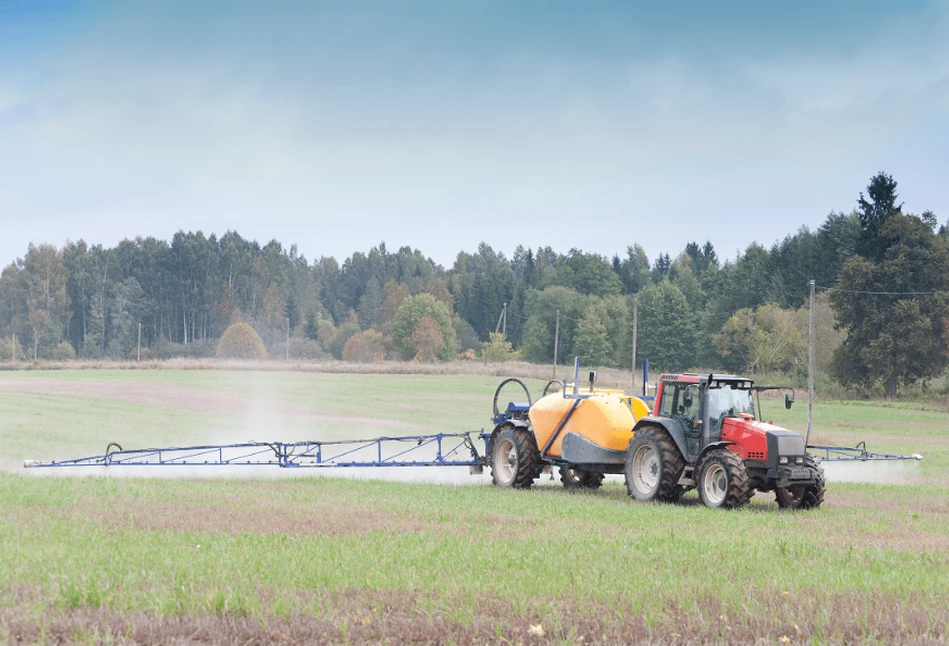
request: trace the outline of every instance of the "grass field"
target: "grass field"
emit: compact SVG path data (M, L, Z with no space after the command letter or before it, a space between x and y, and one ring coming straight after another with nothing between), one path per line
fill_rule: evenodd
M271 439L320 439L476 429L487 425L496 378L471 375L362 375L154 370L150 371L0 372L0 515L0 640L20 642L221 642L260 643L361 642L484 643L763 642L767 643L942 642L949 639L949 447L944 437L949 414L934 408L839 402L815 403L816 440L843 445L865 439L872 450L923 453L926 460L895 475L902 484L829 484L825 506L817 512L781 513L768 493L738 512L707 511L692 494L675 506L632 504L617 478L596 493L573 493L551 485L520 493L489 487L343 479L308 473L301 477L179 478L51 477L19 468L23 459L60 459L102 453L110 440L133 447ZM806 402L787 411L777 401L765 403L766 416L797 431L806 426Z

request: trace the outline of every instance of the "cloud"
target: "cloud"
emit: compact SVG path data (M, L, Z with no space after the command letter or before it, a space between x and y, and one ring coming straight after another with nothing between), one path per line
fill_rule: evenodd
M23 97L19 90L15 86L8 84L0 83L0 112L1 112L14 107L21 103Z
M509 242L612 253L638 241L652 254L679 249L689 239L710 239L728 254L756 239L767 244L805 222L815 226L830 209L848 208L868 177L919 138L928 121L944 119L949 111L949 53L941 40L927 37L882 44L867 34L872 45L830 55L826 47L789 52L785 45L764 58L724 45L714 52L627 49L583 58L575 46L555 53L546 40L518 50L509 39L498 52L448 47L433 24L414 41L399 38L398 25L351 15L338 23L320 23L327 40L303 37L302 22L288 27L284 41L247 25L241 14L169 16L153 7L147 14L127 9L102 21L46 63L48 74L23 89L0 85L0 104L23 114L14 127L1 125L0 184L7 183L8 216L47 223L52 236L68 221L71 235L113 245L119 236L169 235L180 228L220 232L234 228L249 236L298 243L307 256L346 255L384 239L392 246L411 243L445 263L483 239L502 249ZM675 236L653 224L657 213L681 222ZM579 230L575 222L593 217L604 229ZM330 34L332 24L344 25L351 38ZM269 15L267 25L287 22Z

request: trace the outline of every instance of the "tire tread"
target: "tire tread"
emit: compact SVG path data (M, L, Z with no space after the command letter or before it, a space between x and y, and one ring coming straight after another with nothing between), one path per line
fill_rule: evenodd
M704 474L706 464L713 460L721 460L728 476L728 489L724 500L719 507L725 509L735 509L744 505L753 497L754 493L744 463L736 453L726 448L712 450L702 458L698 472L697 487L701 501L707 505L704 494Z
M649 426L637 432L631 440L627 453L625 470L627 491L630 496L635 498L630 475L632 457L636 451L633 447L646 442L654 442L658 451L662 468L658 487L653 500L658 502L675 503L682 494L682 488L678 483L686 464L684 459L675 443L665 430L656 426Z

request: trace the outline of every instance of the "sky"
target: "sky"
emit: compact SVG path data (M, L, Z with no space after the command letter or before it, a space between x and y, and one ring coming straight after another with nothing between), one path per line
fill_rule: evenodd
M108 247L137 235L169 239L176 231L238 232L246 238L294 244L308 259L334 255L339 260L384 242L390 250L407 245L449 268L459 251L474 252L482 241L509 256L518 245L624 256L628 246L639 243L650 257L681 252L687 242L710 240L722 258L733 258L753 241L768 246L805 226L815 230L832 210L849 212L875 172L884 171L896 178L905 212L933 211L941 223L949 220L949 3L916 1L670 2L522 0L354 0L347 2L0 0L0 265L23 256L28 245L83 240Z

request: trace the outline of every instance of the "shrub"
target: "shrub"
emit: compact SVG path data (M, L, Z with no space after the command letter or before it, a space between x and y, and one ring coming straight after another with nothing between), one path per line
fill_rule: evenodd
M352 321L341 324L330 341L328 349L335 359L342 359L345 346L351 337L359 333L360 329L358 323Z
M255 360L262 360L266 358L266 349L260 336L248 323L234 323L226 329L217 346L217 358Z
M290 338L290 355L291 359L299 360L316 361L328 359L330 356L317 341L306 338Z
M27 359L26 352L19 339L16 340L15 347L12 334L10 337L0 339L0 361L10 362L15 357L18 362Z
M62 341L53 348L51 354L51 358L55 361L64 361L76 359L76 353L71 343L67 341Z
M379 332L372 330L368 330L352 336L346 341L342 351L342 360L357 363L377 363L385 360L386 352L383 335Z
M481 344L482 348L481 357L488 362L503 362L517 358L517 354L513 349L512 343L505 340L503 334L499 333L489 333L490 340Z

